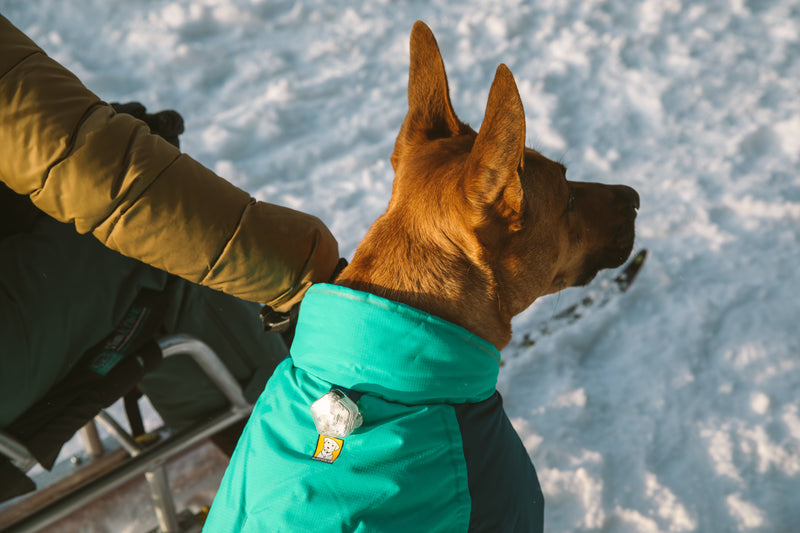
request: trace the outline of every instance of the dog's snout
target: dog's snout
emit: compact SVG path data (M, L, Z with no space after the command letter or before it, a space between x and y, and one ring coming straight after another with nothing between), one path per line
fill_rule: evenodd
M630 191L632 196L632 205L637 211L640 207L640 198L638 192L631 188L630 187Z
M618 191L620 197L627 207L629 207L633 210L635 214L640 207L640 198L638 192L634 189L628 186L622 185L617 185Z

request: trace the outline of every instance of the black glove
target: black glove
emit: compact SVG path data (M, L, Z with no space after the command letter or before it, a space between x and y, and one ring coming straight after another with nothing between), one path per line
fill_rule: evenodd
M151 133L161 136L176 147L179 148L179 135L184 132L184 122L182 117L177 111L171 110L166 110L151 114L146 112L145 106L138 102L116 103L109 104L114 108L116 112L128 114L145 122L149 127Z

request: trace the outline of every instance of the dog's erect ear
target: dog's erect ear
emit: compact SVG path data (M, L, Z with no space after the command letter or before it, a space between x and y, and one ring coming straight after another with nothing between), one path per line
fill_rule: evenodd
M478 208L482 210L492 206L504 216L516 216L521 212L523 197L520 175L523 166L526 134L524 109L512 74L505 64L501 64L497 69L489 94L485 116L469 157L472 171L468 173L470 178L467 188L470 201Z
M436 39L428 26L421 21L417 21L412 30L410 42L410 61L408 95L409 110L399 136L411 144L432 139L448 137L459 134L466 127L458 119L452 107L444 65Z

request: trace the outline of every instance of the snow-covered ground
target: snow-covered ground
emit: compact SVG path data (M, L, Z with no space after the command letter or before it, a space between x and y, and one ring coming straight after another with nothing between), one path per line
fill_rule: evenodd
M519 343L526 331L585 294L584 288L541 299L515 321L516 340L505 350L499 385L508 413L536 464L547 502L546 525L549 532L800 532L800 168L800 4L792 0L577 0L369 1L361 5L343 0L71 0L0 0L0 11L107 101L139 100L151 109L175 108L187 119L182 149L258 198L308 211L325 220L339 240L342 254L347 258L389 200L392 177L389 155L405 112L409 33L415 19L426 20L437 36L447 67L455 109L462 119L479 127L495 66L504 61L514 72L526 110L529 145L568 164L570 179L630 184L642 195L637 247L650 249L651 256L631 291L530 348ZM145 531L153 522L122 528L112 507L81 531Z

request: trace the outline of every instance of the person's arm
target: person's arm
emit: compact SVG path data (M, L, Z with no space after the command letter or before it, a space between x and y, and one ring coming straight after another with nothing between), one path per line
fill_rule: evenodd
M313 216L255 200L248 194L218 176L156 135L142 122L126 114L119 114L85 87L72 73L47 56L38 46L0 15L0 179L17 193L29 195L37 207L58 220L73 223L80 233L90 232L110 248L181 277L248 300L269 304L279 310L287 310L300 300L311 283L330 279L339 258L337 242L323 223Z

